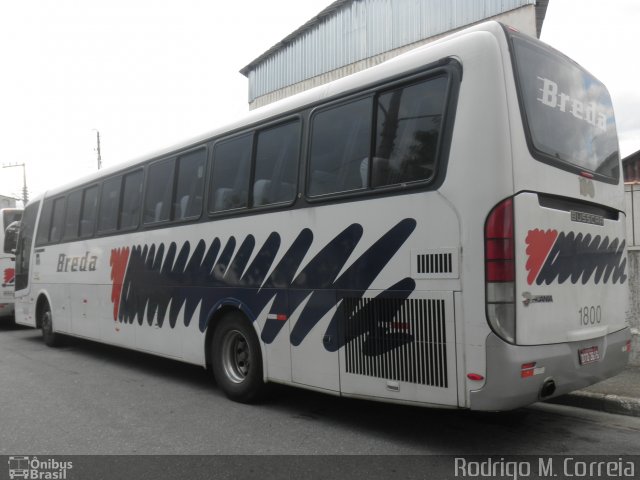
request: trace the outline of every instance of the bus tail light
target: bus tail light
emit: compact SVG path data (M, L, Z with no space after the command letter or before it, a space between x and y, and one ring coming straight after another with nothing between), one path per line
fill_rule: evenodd
M486 293L486 308L487 318L494 332L509 343L515 343L515 290L514 233L513 198L508 198L494 207L490 213L485 224L485 271Z

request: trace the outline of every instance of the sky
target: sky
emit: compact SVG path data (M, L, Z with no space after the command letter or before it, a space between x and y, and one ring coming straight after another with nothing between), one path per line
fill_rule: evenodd
M96 170L96 130L100 131L103 168L158 150L219 127L248 112L247 81L239 70L326 7L334 0L246 0L242 1L180 0L31 0L27 2L0 0L0 57L3 72L0 76L0 165L25 163L30 197ZM577 61L607 85L613 99L622 157L640 150L640 68L635 30L640 23L640 0L550 0L541 39ZM22 167L0 169L0 194L22 197Z

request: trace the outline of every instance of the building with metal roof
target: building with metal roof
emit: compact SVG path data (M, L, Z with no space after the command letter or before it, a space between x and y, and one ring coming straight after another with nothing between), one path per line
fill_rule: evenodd
M549 0L337 0L239 71L249 79L249 106L253 109L380 63L407 50L437 39L446 34L489 19L498 20L533 36L539 36Z
M0 208L16 208L16 199L13 197L6 196L2 195L0 195Z

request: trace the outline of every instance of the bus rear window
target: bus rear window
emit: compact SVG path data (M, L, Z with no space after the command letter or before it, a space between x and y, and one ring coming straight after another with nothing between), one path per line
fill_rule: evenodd
M618 183L620 174L618 143L611 99L604 85L570 59L534 39L530 39L520 35L512 35L516 74L521 106L524 111L525 126L528 130L533 155L538 159L571 171L592 173L596 179L611 183Z

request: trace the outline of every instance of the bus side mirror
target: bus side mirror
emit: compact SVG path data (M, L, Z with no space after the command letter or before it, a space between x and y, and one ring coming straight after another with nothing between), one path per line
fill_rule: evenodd
M6 228L3 249L4 253L15 254L17 247L17 242L20 225L20 221L14 221Z

